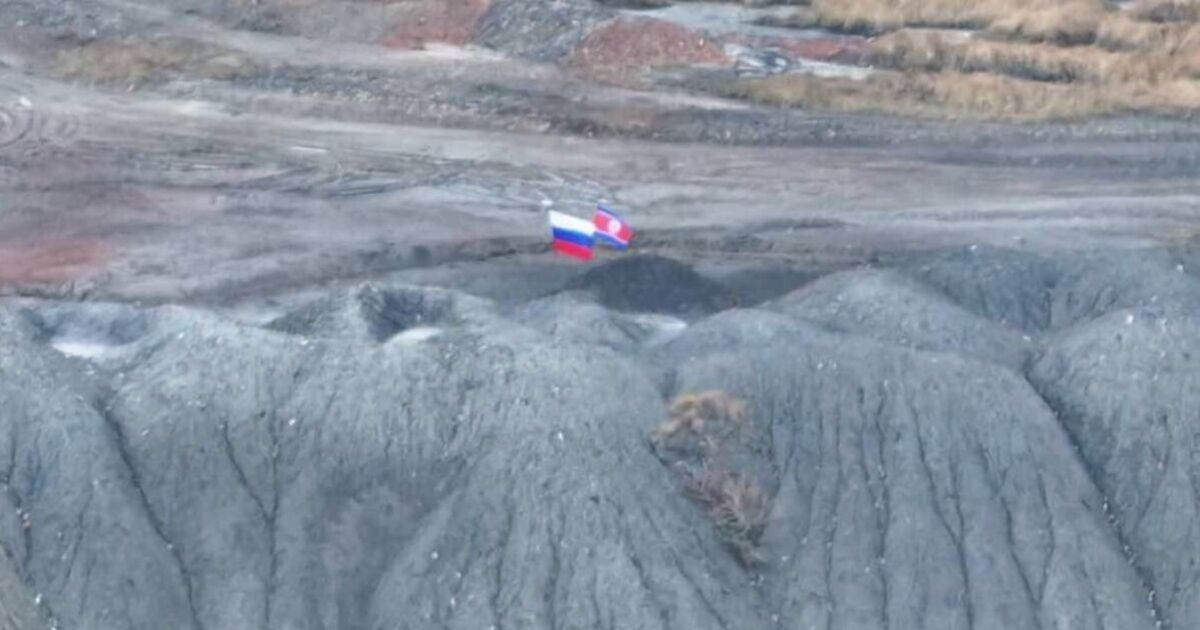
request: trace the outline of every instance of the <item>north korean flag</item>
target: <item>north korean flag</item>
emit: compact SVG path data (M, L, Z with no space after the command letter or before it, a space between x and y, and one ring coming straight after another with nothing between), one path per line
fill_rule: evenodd
M614 248L623 250L627 249L634 235L633 229L618 214L601 204L596 210L594 217L595 235L598 240L609 245Z

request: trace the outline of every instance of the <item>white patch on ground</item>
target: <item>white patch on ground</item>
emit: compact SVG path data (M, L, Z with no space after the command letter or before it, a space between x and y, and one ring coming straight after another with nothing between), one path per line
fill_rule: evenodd
M419 326L404 330L393 337L391 341L405 345L414 345L436 337L442 334L443 330L437 327Z
M321 147L306 146L300 145L294 145L288 148L294 152L301 153L324 154L329 153L328 149Z
M657 346L668 342L677 337L685 331L688 325L685 321L674 317L658 314L638 314L629 316L635 322L651 332L643 343L647 346Z
M211 117L221 115L225 113L223 107L213 102L196 100L185 101L173 103L173 108L175 112L181 115L189 117Z
M428 56L440 59L497 61L504 60L505 56L500 52L474 46L459 46L450 44L433 42L425 44L425 48L421 52Z
M845 78L855 80L864 80L876 72L871 68L802 59L796 59L789 72L807 74L823 78Z
M67 339L56 339L51 342L52 347L59 352L67 356L89 360L103 359L120 353L120 346L89 340Z

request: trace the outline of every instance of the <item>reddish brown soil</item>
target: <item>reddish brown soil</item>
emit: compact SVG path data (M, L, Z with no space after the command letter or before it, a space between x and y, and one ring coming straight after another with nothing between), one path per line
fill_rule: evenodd
M725 65L730 63L720 44L702 34L679 25L653 18L618 18L602 26L588 35L572 55L571 63L593 77L611 80L624 78L632 71L661 66L707 64Z
M472 40L478 23L490 6L491 0L420 0L409 4L390 34L383 41L384 45L397 48L415 49L422 48L425 44L434 42L456 44L466 44Z
M840 61L850 63L861 61L868 50L869 44L866 38L850 36L844 37L837 36L833 37L800 40L783 40L777 45L798 58L809 59L821 61Z
M7 289L19 286L62 283L80 278L97 269L110 258L110 249L103 242L92 239L58 239L34 242L26 241L0 241L0 293Z

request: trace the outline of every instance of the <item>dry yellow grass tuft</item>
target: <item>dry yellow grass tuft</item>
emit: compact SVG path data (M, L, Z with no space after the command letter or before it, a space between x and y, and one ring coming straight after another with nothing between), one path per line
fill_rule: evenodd
M1172 54L1183 51L1200 49L1200 24L1186 23L1159 24L1135 20L1123 15L1116 15L1099 25L1095 40L1096 45L1111 50L1124 50L1157 51Z
M177 74L214 79L229 79L248 70L250 63L241 55L215 49L191 40L165 38L152 40L127 39L116 41L98 41L59 53L55 70L64 78L90 80L98 83L136 87Z
M1195 22L1200 21L1200 0L1136 0L1129 14L1140 20L1161 23L1170 22Z
M813 8L793 23L880 34L870 45L867 58L873 65L896 71L878 73L865 81L784 75L735 85L734 94L764 102L832 110L892 113L918 116L1032 120L1065 119L1120 113L1157 113L1188 116L1200 111L1197 88L1200 71L1200 0L1141 0L1131 11L1121 11L1102 0L816 0Z
M990 37L1032 42L1047 42L1062 45L1076 45L1093 44L1110 50L1175 51L1200 47L1200 24L1192 22L1157 23L1138 19L1126 13L1080 9L1076 11L1057 8L1042 8L1014 12L989 24L985 31Z
M1134 52L1114 52L1092 47L1063 47L1042 43L1031 44L947 36L937 32L917 30L902 30L880 37L871 46L870 57L873 64L894 69L933 72L954 71L968 73L990 72L1024 79L1070 83L1141 83L1153 85L1200 76L1200 51L1186 51L1175 54L1154 54Z
M1069 3L1061 5L1038 5L1019 8L998 17L987 25L987 32L995 36L1026 41L1055 43L1061 45L1072 45L1089 44L1096 40L1098 31L1111 14L1104 6L1090 3Z
M1015 12L1048 10L1061 7L1064 16L1077 12L1095 13L1104 11L1102 0L1070 0L1065 4L1048 0L815 0L811 8L798 11L793 17L784 21L787 25L805 27L818 27L847 32L875 34L907 27L982 28Z
M879 73L864 81L844 79L821 79L804 75L786 75L746 82L734 88L737 95L764 103L828 110L898 114L934 118L1006 119L1030 121L1070 119L1127 112L1174 114L1194 114L1200 109L1200 83L1189 80L1168 81L1157 85L1132 84L1117 91L1101 85L1045 83L988 74L968 74L946 72L933 74Z

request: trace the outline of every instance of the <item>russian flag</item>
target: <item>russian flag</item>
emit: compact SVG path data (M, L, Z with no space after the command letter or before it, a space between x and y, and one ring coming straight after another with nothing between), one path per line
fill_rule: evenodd
M633 237L633 229L612 210L602 204L597 207L593 221L596 237L602 241L617 249L627 249Z
M595 228L593 224L583 219L553 211L549 211L549 220L554 241L553 246L554 251L564 255L582 260L593 260L594 253Z

